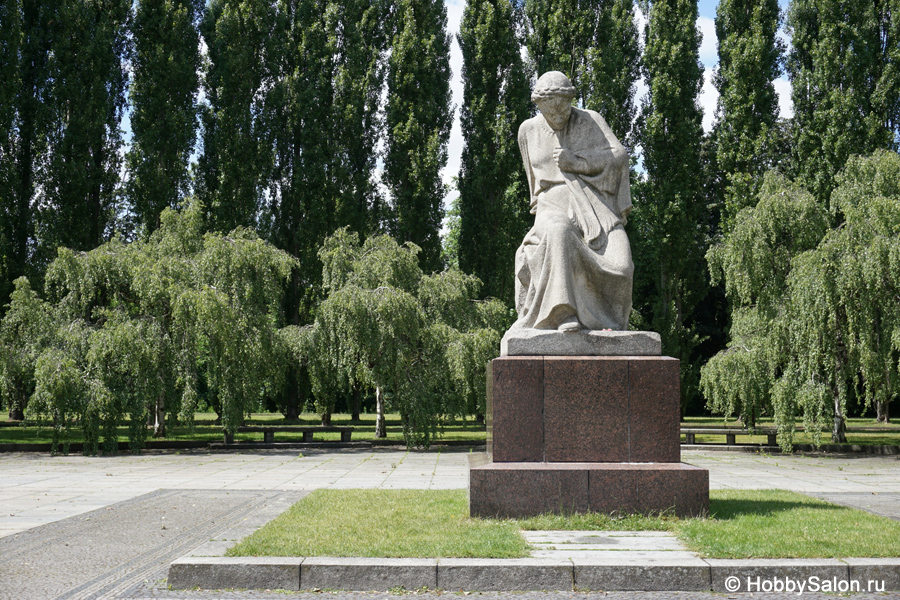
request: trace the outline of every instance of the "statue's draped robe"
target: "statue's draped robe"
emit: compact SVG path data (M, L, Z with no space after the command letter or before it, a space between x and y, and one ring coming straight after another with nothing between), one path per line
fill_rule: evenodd
M516 254L516 306L519 318L515 326L542 329L556 329L563 320L574 314L586 329L626 330L631 309L633 265L628 240L623 228L631 208L628 154L597 112L573 108L567 126L555 132L541 115L525 121L519 129L518 139L529 183L531 212L536 215L534 227L529 231ZM553 156L555 148L569 149L577 158L576 172L561 172Z

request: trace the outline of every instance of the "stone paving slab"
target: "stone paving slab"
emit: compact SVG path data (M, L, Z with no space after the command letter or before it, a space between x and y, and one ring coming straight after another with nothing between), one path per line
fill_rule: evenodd
M304 493L272 491L230 491L160 490L137 498L0 539L0 600L40 600L108 597L153 577L164 577L168 565L205 541L221 537L223 533L244 521L267 515L270 520L302 497Z
M371 451L288 451L238 453L184 452L178 454L150 452L140 456L97 457L57 457L25 453L0 455L0 537L0 561L7 558L9 548L42 538L48 547L59 546L72 560L42 562L37 579L15 577L8 562L0 563L0 599L45 600L52 598L176 598L193 599L286 597L261 590L213 592L167 589L166 569L169 562L204 545L219 543L217 549L205 548L204 554L222 553L230 544L229 531L239 532L236 520L205 538L182 544L169 540L170 559L161 559L160 554L137 552L126 543L114 541L82 551L65 546L66 540L56 536L57 528L80 524L86 529L70 532L69 539L102 539L104 532L124 531L129 526L113 524L118 520L143 523L120 509L145 494L159 493L166 486L181 492L227 491L256 495L298 493L321 487L364 487L432 489L465 488L468 478L466 451L418 452L382 449ZM761 489L777 487L824 497L828 500L897 518L892 511L900 511L900 459L884 456L778 455L713 452L683 452L684 461L709 469L712 489ZM850 577L883 579L888 589L900 589L900 559L844 559ZM713 597L700 591L681 596L676 592L619 592L616 598ZM204 505L192 507L191 525L198 526L216 511ZM107 561L110 555L119 557L116 565L97 575L92 564ZM334 597L365 598L366 594L346 593ZM53 555L38 549L34 551L41 561ZM110 524L100 519L99 514L117 515ZM39 588L41 576L57 587ZM504 598L501 593L483 592L484 597ZM572 597L573 591L562 595L546 594L548 598ZM149 533L175 532L144 527ZM656 563L650 556L642 556L639 560ZM75 582L67 588L64 584L67 576ZM140 545L143 532L133 538ZM579 555L572 559L573 573ZM670 558L681 557L671 549ZM59 595L52 590L65 588Z

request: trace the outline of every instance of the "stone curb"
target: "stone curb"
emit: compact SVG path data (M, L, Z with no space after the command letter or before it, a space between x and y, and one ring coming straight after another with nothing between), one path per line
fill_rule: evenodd
M499 591L570 590L637 591L791 592L806 591L839 592L900 591L900 558L790 559L662 559L638 564L633 561L537 558L511 559L449 559L298 557L205 557L188 555L170 563L168 582L172 589L200 588L205 589L328 589L382 591L402 587L408 590L424 588L452 591Z

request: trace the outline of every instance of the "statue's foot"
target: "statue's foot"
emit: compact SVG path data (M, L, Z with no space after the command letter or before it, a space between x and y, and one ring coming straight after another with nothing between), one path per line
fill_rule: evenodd
M569 333L580 331L581 325L576 316L572 315L561 322L558 327L558 331L562 332Z

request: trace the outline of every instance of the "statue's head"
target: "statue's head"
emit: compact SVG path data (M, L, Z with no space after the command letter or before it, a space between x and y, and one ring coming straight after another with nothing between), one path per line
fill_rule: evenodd
M540 76L535 85L531 98L535 103L549 125L555 130L562 129L568 121L576 91L572 83L566 75L557 71L550 71Z

